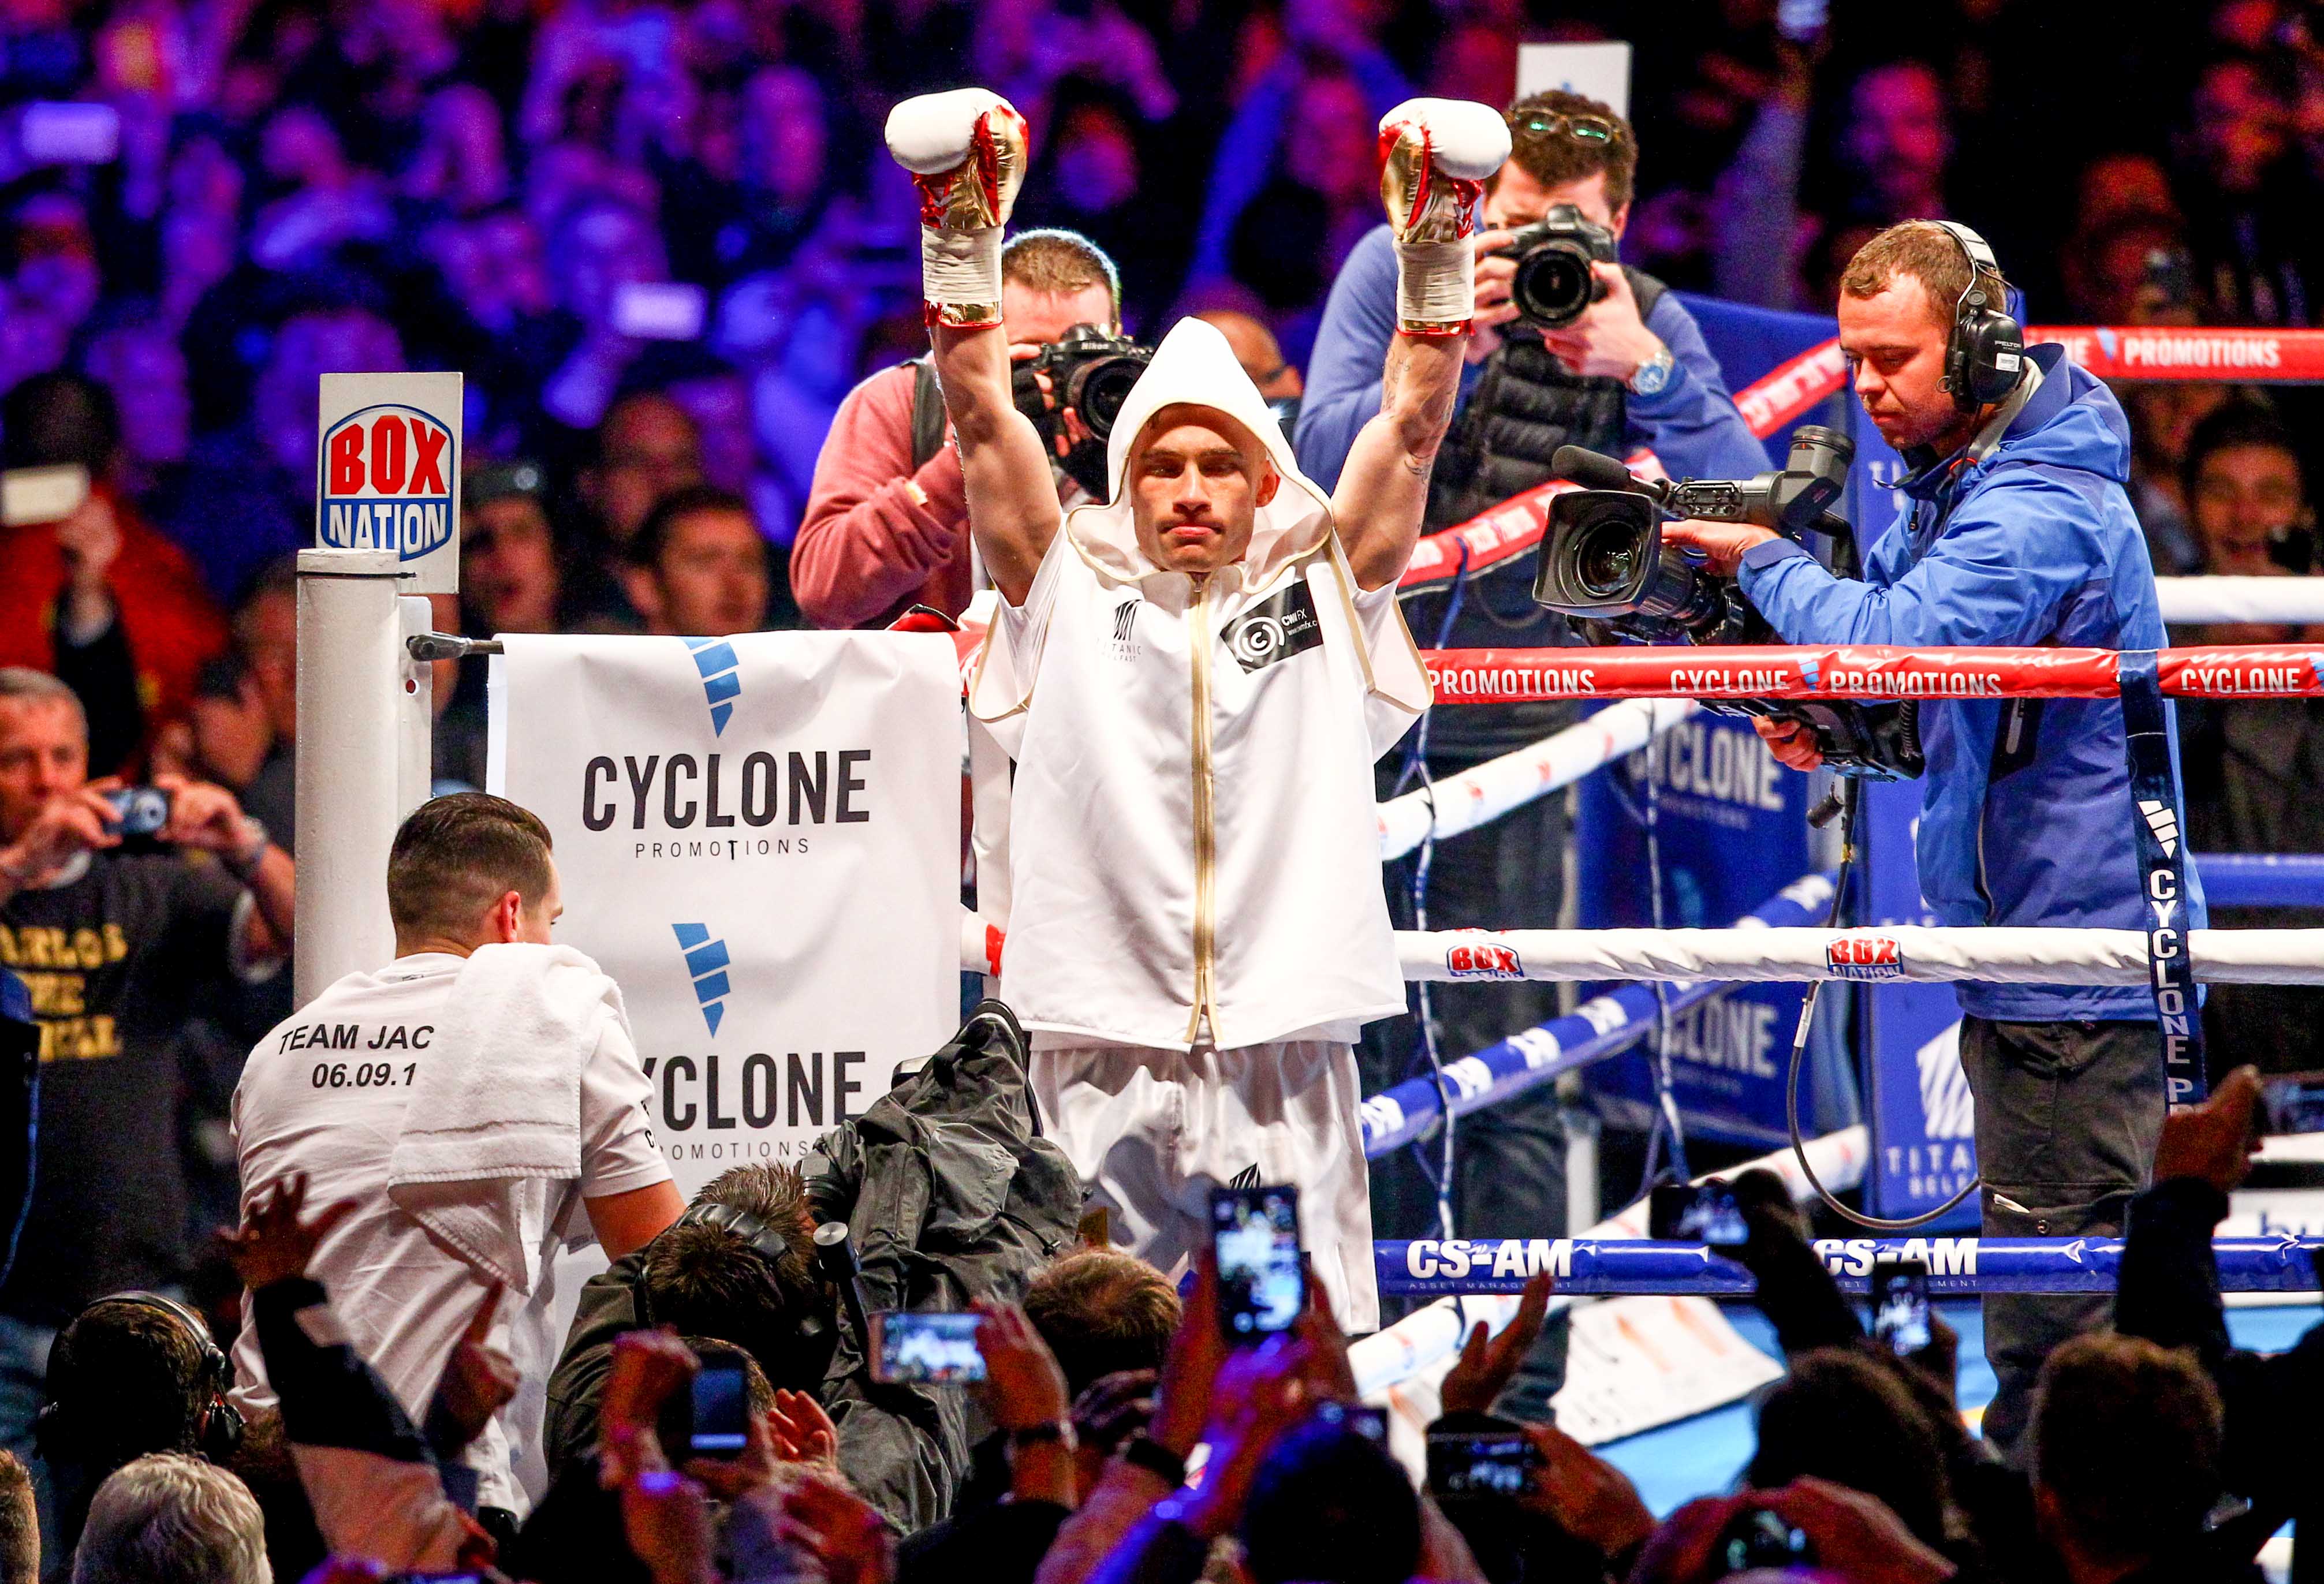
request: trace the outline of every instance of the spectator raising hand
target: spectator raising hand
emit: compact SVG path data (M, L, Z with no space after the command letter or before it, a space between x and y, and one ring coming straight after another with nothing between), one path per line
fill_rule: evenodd
M1554 1276L1545 1268L1528 1278L1515 1314L1497 1336L1487 1322L1479 1321L1469 1333L1458 1359L1439 1389L1443 1413L1489 1413L1540 1335L1554 1287Z
M324 1208L310 1223L300 1221L309 1183L302 1172L262 1192L247 1204L240 1229L217 1232L218 1244L246 1287L253 1292L304 1275L318 1245L338 1223L360 1207L356 1201L342 1201Z
M809 1472L798 1480L781 1498L776 1532L821 1564L829 1584L891 1584L895 1569L893 1537L878 1513L831 1477Z
M779 1387L775 1390L775 1407L765 1422L777 1456L785 1461L820 1463L836 1470L836 1427L821 1404L809 1393Z
M483 1300L451 1352L430 1402L424 1428L433 1450L440 1459L450 1460L479 1437L494 1414L514 1398L520 1382L516 1367L507 1352L487 1343L505 1290L496 1283Z
M1074 1438L1065 1377L1052 1352L1019 1305L986 1299L974 1305L982 1316L976 1338L986 1364L985 1406L995 1425L1007 1433L1012 1494L1019 1500L1047 1500L1069 1508L1074 1501Z
M1525 1429L1539 1457L1517 1505L1554 1523L1566 1533L1617 1563L1632 1559L1655 1530L1655 1521L1628 1476L1554 1425L1532 1424Z

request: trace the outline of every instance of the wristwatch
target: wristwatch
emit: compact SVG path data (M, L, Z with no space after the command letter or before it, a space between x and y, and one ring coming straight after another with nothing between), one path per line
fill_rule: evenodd
M1661 345L1654 356L1638 364L1626 387L1633 394L1642 397L1655 397L1667 388L1674 373L1676 360L1667 345Z
M1059 1445L1070 1452L1075 1448L1076 1441L1071 1421L1054 1420L1010 1429L1006 1433L1007 1445L1012 1452L1029 1445L1047 1443Z
M1139 1431L1128 1437L1117 1450L1117 1455L1125 1461L1155 1475L1174 1489L1184 1485L1186 1478L1185 1461L1145 1432Z
M254 877L271 843L271 836L263 822L253 815L244 815L244 843L241 852L226 857L226 867L239 879L246 882Z

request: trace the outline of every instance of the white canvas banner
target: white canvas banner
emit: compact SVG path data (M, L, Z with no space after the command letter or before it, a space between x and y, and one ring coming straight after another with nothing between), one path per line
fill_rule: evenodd
M654 1134L687 1193L738 1163L797 1161L826 1128L862 1113L889 1088L897 1063L932 1052L956 1026L961 821L959 676L948 636L898 633L765 633L719 639L511 636L492 663L490 787L543 817L552 831L565 909L556 937L595 958L619 983L653 1090Z

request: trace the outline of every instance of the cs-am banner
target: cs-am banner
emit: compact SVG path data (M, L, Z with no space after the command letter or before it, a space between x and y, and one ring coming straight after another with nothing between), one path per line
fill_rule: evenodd
M725 639L511 636L492 663L490 786L548 822L566 906L557 936L595 959L619 983L653 1090L654 1135L687 1193L735 1164L799 1161L824 1130L862 1112L889 1088L896 1064L936 1049L957 1021L960 688L951 643L942 634L764 632Z

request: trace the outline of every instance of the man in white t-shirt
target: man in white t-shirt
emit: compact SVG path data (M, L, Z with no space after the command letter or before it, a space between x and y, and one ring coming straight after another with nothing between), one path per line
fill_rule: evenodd
M302 1173L310 1204L355 1204L324 1237L309 1266L354 1342L418 1423L462 1330L497 1286L514 1287L491 1338L537 1382L545 1379L558 1340L549 1333L554 1256L591 1233L613 1259L641 1247L680 1215L685 1205L647 1123L648 1086L613 982L579 953L549 944L561 903L548 829L534 815L502 798L468 792L429 801L405 821L392 848L387 885L398 956L380 972L349 973L259 1041L234 1097L234 1127L244 1200ZM479 1503L522 1515L530 1504L512 1472L512 1460L539 1441L539 1391L529 1423L505 1409L467 1454L480 1473ZM237 1400L248 1410L272 1404L254 1330L247 1322L235 1349ZM450 1168L416 1172L411 1162L442 1164L446 1130L453 1130Z
M1351 1041L1363 1022L1403 1012L1406 1002L1380 885L1371 767L1429 703L1429 684L1394 600L1425 511L1428 474L1457 390L1473 299L1473 229L1481 187L1510 147L1506 123L1482 105L1415 99L1382 121L1383 186L1401 267L1400 330L1387 359L1383 408L1356 439L1335 496L1302 476L1274 417L1216 328L1190 319L1171 329L1110 428L1108 501L1060 514L1037 430L1016 408L1000 313L999 237L1025 165L1024 121L989 91L964 88L899 105L886 128L890 152L920 184L926 314L966 482L971 529L1002 602L972 695L972 707L1014 741L1010 892L1001 992L1034 1036L1033 1079L1053 1132L1132 1249L1167 1269L1183 1265L1207 1234L1209 1188L1238 1180L1298 1186L1304 1245L1345 1327L1370 1331L1379 1322Z

